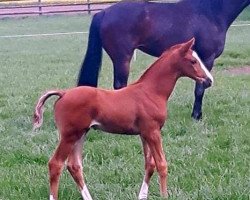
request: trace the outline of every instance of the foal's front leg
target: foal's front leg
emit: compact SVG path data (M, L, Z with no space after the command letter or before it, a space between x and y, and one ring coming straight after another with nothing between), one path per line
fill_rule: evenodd
M147 142L141 137L143 148L144 153L145 167L145 175L143 181L138 198L140 199L138 200L146 200L148 197L148 190L150 179L152 176L154 172L155 168L155 163L154 158L153 158L149 148Z
M168 196L167 187L167 178L168 170L167 163L163 149L162 144L161 133L159 129L154 129L156 130L149 131L143 134L142 137L144 138L148 145L153 157L155 161L157 171L159 175L160 187L161 196L166 197Z
M78 187L81 192L82 198L85 200L92 200L92 198L89 192L83 177L82 157L82 153L83 143L85 139L86 135L86 132L81 139L75 144L74 148L70 154L67 161L67 168L70 173L72 176Z

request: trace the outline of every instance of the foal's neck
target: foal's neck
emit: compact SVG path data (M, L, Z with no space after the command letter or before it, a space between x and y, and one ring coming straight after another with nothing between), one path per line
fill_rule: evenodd
M141 89L146 91L150 93L151 95L155 95L159 96L165 100L166 101L167 101L173 90L175 86L176 82L180 76L176 67L170 64L170 63L166 64L163 62L157 61L159 62L155 64L150 67L142 76L136 83L136 84L140 84Z

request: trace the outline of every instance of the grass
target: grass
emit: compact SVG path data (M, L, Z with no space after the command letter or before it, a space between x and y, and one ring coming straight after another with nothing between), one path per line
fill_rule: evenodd
M215 77L215 86L207 91L204 101L204 121L196 123L190 117L193 99L193 82L188 79L181 79L178 83L168 105L169 118L162 131L165 150L169 164L169 190L171 195L169 199L183 200L190 199L246 200L250 199L250 137L249 133L250 127L250 79L249 75L231 75L223 72L223 69L245 65L250 65L250 26L241 28L231 27L228 34L225 52L221 58L217 60L213 73ZM54 126L52 112L54 99L47 102L44 126L36 133L31 132L32 116L35 102L43 91L54 88L66 88L74 86L81 61L85 52L87 40L87 35L63 35L51 37L14 38L0 38L0 81L1 85L0 100L0 200L41 200L48 199L48 189L47 162L57 143L57 132ZM84 150L84 172L89 189L94 198L99 200L136 199L143 176L143 159L140 141L138 137L113 135L91 130L88 136ZM88 31L90 17L80 16L55 16L47 17L1 20L0 27L0 35L45 33L50 32ZM79 194L69 174L65 170L60 183L60 199L81 199ZM154 58L138 52L138 60L132 62L130 82L138 78ZM105 54L100 80L100 86L106 88L112 88L112 69L110 60ZM160 199L156 174L154 175L150 187L150 199L156 200Z

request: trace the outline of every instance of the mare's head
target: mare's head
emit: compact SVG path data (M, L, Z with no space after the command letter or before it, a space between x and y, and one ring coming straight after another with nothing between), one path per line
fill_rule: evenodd
M175 67L178 71L179 72L179 76L183 76L188 77L202 84L206 88L211 86L213 82L213 77L204 65L196 52L192 50L193 45L194 45L195 40L194 38L188 41L188 42L176 45L169 49L171 53L172 51L172 55L175 60L174 63Z

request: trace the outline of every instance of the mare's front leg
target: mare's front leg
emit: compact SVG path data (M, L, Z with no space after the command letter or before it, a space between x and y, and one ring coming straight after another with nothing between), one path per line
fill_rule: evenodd
M196 82L194 94L195 95L195 99L193 108L192 115L191 115L193 119L197 120L201 120L202 118L202 106L203 98L205 91L208 87L206 84L201 84ZM204 64L207 68L210 72L213 66L214 60L214 54L210 59L204 62Z
M195 99L192 113L192 118L196 120L201 120L202 118L202 103L205 90L205 89L202 84L196 82L194 94L195 95Z
M74 148L70 154L67 161L67 168L77 185L81 193L83 199L86 200L92 200L92 198L89 192L86 184L84 181L83 175L82 158L82 153L83 143L85 139L87 133L85 133L79 141L75 144Z
M143 148L144 153L145 167L145 173L143 181L139 194L138 199L141 200L146 200L148 197L148 189L150 180L154 172L155 168L155 162L153 157L151 153L148 145L146 141L141 137Z
M151 153L154 159L156 166L157 171L159 175L160 187L161 196L164 197L168 197L167 184L167 180L168 168L167 163L163 149L162 142L161 134L160 129L152 129L154 130L149 130L141 135L143 138L147 143Z

